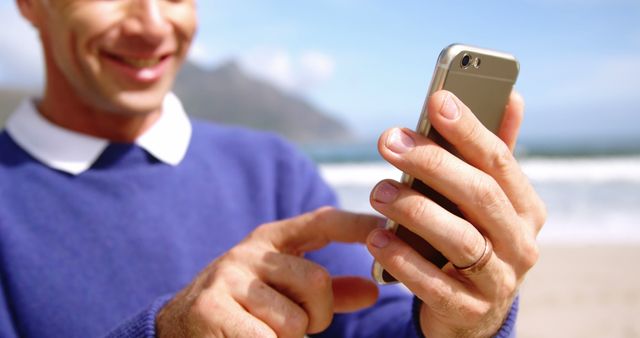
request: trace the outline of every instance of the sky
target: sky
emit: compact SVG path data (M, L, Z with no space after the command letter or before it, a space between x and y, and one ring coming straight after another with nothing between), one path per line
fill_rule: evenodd
M546 142L621 142L632 139L640 141L640 0L607 0L439 1L409 0L387 1L365 0L330 0L307 2L288 0L198 0L200 28L190 55L191 60L205 67L213 68L231 59L237 60L247 72L272 82L290 93L304 97L346 123L362 137L374 137L386 128L397 125L413 127L419 114L437 57L441 49L454 41L509 52L519 59L521 72L516 87L525 98L527 105L522 133L522 139ZM32 29L19 18L13 0L0 3L0 49L0 86L32 86L40 82L42 69L37 41Z

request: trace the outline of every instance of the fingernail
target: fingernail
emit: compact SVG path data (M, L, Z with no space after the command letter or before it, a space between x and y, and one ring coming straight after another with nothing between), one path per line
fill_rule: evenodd
M409 151L414 147L415 147L415 143L413 139L405 132L400 129L395 128L388 137L386 142L386 146L392 151L399 154L405 153Z
M457 105L454 101L454 99L451 95L447 95L447 97L441 108L440 112L442 116L446 118L446 119L453 120L457 119L460 115L460 113Z
M398 194L398 188L391 184L387 182L381 182L374 188L373 197L374 200L381 203L389 203L395 200Z
M375 230L373 234L371 235L370 240L370 244L375 247L378 248L384 248L388 245L390 241L390 237L387 231L385 230Z

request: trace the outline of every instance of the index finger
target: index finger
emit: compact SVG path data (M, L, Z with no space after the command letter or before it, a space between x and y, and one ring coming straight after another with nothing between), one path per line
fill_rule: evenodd
M314 211L289 219L271 223L261 227L265 237L272 243L275 248L282 252L294 253L298 254L322 248L331 242L356 243L365 243L369 233L383 224L383 219L376 216L350 212L336 209L331 207L324 207Z

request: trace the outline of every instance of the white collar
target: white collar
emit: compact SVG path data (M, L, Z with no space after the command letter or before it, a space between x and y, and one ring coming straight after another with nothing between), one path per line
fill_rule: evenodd
M24 101L11 116L7 121L6 130L17 144L33 157L50 167L74 175L78 175L90 168L99 157L109 144L108 140L79 133L63 128L50 122L38 112L33 101L29 99ZM162 113L159 119L134 142L160 161L176 166L181 162L185 155L191 138L192 127L180 101L173 93L168 93L163 102Z

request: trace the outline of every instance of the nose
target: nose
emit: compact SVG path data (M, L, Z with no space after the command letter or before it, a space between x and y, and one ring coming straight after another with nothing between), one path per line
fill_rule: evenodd
M171 30L172 26L166 18L160 3L163 0L131 0L128 14L123 27L125 33L138 36L152 44L162 41Z

